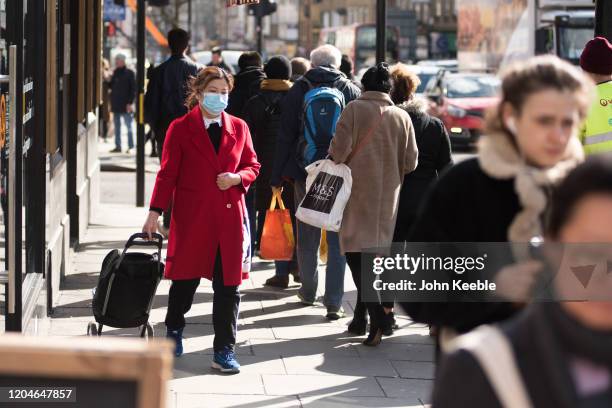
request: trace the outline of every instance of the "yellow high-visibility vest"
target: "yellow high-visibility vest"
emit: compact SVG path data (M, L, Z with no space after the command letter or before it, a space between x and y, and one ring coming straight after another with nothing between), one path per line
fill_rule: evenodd
M584 147L585 154L589 155L599 153L612 152L612 81L608 81L597 85L597 96L591 107L580 136L581 141Z

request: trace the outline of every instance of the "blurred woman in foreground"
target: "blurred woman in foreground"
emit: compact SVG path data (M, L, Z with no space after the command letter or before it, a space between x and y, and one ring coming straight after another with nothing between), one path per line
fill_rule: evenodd
M471 333L457 338L452 347L454 351L445 357L438 372L433 395L433 407L556 407L560 408L612 406L612 277L606 270L594 273L587 287L597 292L597 301L588 301L532 304L520 315L496 328L484 326ZM591 159L573 171L563 182L553 196L550 223L547 229L547 240L565 243L565 253L578 243L582 249L601 248L601 243L612 243L612 157L601 156ZM568 298L567 291L575 290L579 282L555 278L555 288L559 301ZM561 268L557 277L565 272ZM505 381L497 382L503 376Z

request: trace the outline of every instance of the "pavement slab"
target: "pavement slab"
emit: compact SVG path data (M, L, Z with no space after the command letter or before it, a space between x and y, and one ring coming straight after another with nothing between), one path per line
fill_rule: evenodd
M203 279L197 290L192 308L186 315L187 325L184 332L185 355L174 360L173 379L169 382L168 406L180 408L206 407L271 408L420 407L429 401L434 370L434 347L426 325L415 324L398 309L395 316L400 327L393 336L384 338L380 347L372 348L361 345L364 336L350 336L345 329L351 319L356 299L356 291L348 269L345 275L345 297L343 303L347 316L337 321L330 321L325 318L326 310L321 301L324 291L325 267L320 265L318 299L314 306L306 307L300 304L296 295L299 285L293 283L285 290L263 286L265 280L274 274L273 263L255 259L250 277L241 287L241 303L235 351L243 369L239 375L224 375L210 368L213 351L212 300L213 293L211 283ZM93 320L91 309L92 289L96 285L102 259L111 249L122 249L126 239L141 228L148 209L134 207L134 173L104 172L102 179L102 202L92 215L92 223L82 242L73 255L71 268L67 270L61 293L48 327L48 334L65 337L86 335L87 323ZM165 336L164 321L167 305L170 282L165 280L160 283L150 317L156 336ZM106 154L108 169L130 168L133 156ZM138 337L138 329L118 329L105 327L103 336ZM147 200L155 174L147 173ZM156 166L155 161L148 161L148 166Z
M328 376L323 377L316 375L262 375L267 395L292 395L299 394L300 396L325 395L339 395L351 397L366 397L368 396L383 397L384 393L374 377L364 377L340 375Z

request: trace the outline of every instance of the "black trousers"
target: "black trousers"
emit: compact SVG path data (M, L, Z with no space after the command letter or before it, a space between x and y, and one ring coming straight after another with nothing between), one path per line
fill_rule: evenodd
M362 253L356 252L347 253L346 254L346 260L349 267L355 284L357 289L357 297L356 308L366 308L370 317L371 321L376 322L382 307L389 308L394 308L394 302L363 302L362 297L362 284L370 285L372 282L362 282L361 270L362 264Z
M215 334L213 346L215 352L226 350L233 350L236 342L237 322L240 300L240 294L237 286L225 286L223 280L223 273L220 250L218 250L216 256L213 275L213 326ZM177 330L185 327L185 315L191 308L196 290L200 282L200 278L191 280L173 280L170 290L168 304L168 308L165 323L168 330Z

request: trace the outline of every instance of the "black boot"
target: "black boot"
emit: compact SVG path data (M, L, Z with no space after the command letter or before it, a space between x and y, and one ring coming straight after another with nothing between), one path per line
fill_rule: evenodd
M390 312L388 315L390 316L390 325L383 331L383 335L385 336L389 336L393 335L394 331L395 330L399 329L399 326L398 326L394 317L394 313Z
M391 312L387 314L384 311L383 307L379 305L379 307L377 307L375 316L371 316L370 329L369 334L367 339L363 341L364 345L373 347L377 346L381 343L383 334L391 329L393 320L393 313Z
M358 301L354 311L353 320L349 323L347 331L352 334L360 336L366 334L367 320L367 310L364 303Z

